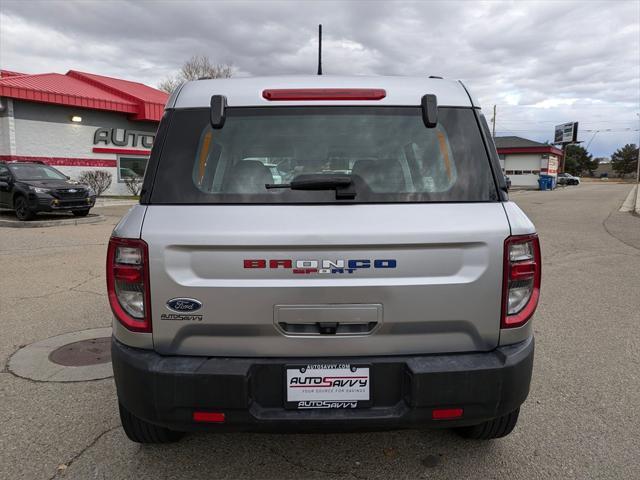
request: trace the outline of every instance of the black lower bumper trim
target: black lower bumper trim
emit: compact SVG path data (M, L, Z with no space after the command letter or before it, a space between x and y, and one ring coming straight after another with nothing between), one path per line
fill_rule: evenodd
M151 351L129 347L114 339L112 343L112 360L119 401L133 414L146 421L178 430L300 431L382 429L425 427L450 427L474 424L509 413L519 407L528 395L533 363L534 341L532 337L523 342L483 353L355 358L331 358L332 363L370 364L372 401L369 409L289 410L284 408L284 366L288 364L326 363L328 359L184 357L163 356ZM193 423L192 416L195 410L225 412L226 422L221 424ZM432 420L433 408L464 408L463 418L454 420Z

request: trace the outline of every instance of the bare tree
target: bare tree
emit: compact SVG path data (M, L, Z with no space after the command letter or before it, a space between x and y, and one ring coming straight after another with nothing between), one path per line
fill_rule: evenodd
M90 186L97 196L101 196L110 186L112 182L112 174L103 170L93 170L91 171L86 171L82 172L78 179L79 182Z
M142 186L143 181L142 177L138 176L125 177L124 182L126 187L133 196L139 196Z
M177 74L168 76L157 85L159 89L170 93L181 84L186 81L195 80L205 78L230 78L233 74L233 66L229 64L213 64L207 56L196 56L192 57L184 63L180 70Z

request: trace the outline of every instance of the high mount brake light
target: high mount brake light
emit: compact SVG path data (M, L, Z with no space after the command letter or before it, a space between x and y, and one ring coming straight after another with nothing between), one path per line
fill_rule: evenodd
M310 101L317 100L321 101L360 100L380 100L386 97L386 91L383 89L378 89L356 88L352 89L342 88L311 88L307 89L271 89L263 90L262 95L266 100L273 101Z
M148 248L146 243L139 239L127 239L112 237L109 241L107 256L107 287L109 302L112 310L118 321L127 329L137 332L151 332L150 292L148 266Z
M501 328L514 328L524 325L531 317L536 310L540 294L541 276L541 254L539 240L536 234L513 236L506 239L504 245L504 262Z

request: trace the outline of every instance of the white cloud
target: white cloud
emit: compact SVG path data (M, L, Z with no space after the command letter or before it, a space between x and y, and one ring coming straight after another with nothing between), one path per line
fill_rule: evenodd
M623 128L638 129L636 115L640 102L640 1L456 2L451 1L407 2L356 1L290 2L142 2L126 1L92 2L3 0L0 6L0 65L4 68L29 72L83 70L141 81L154 85L194 53L207 55L215 61L233 63L238 75L311 74L316 73L317 23L324 23L323 66L326 74L352 74L438 75L465 80L489 112L493 104L498 104L497 131L546 141L552 137L554 122L578 121L587 142L594 130L610 126L613 132L597 135L590 148L598 155L608 154L624 142L637 142L638 133Z

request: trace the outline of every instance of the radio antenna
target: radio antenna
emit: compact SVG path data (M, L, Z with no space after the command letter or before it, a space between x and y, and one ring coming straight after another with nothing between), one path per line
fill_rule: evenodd
M318 68L317 73L318 75L322 75L322 24L319 24L318 27L319 40L318 55Z

